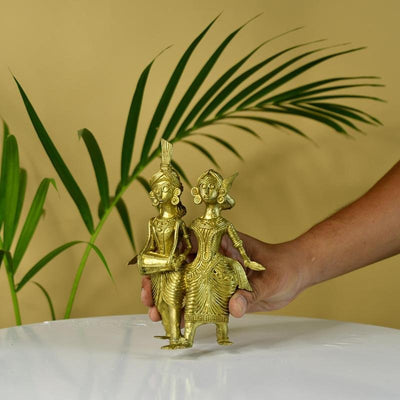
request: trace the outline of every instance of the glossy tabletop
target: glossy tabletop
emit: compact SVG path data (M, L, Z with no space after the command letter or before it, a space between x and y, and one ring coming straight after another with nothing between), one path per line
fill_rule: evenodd
M69 320L28 325L0 330L0 399L8 400L21 399L55 400L94 399L166 399L170 400L187 399L305 399L309 400L342 399L400 399L400 331L381 327L325 320L257 315L249 315L239 320L230 319L230 337L234 344L228 347L221 347L215 342L215 326L209 325L199 327L193 349L170 351L159 349L165 342L152 338L164 331L159 323L152 323L145 315L133 315Z

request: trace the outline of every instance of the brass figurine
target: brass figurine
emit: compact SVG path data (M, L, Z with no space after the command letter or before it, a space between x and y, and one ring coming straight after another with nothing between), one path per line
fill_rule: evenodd
M228 194L236 174L224 180L218 172L209 169L199 177L197 187L192 188L191 192L194 197L195 204L205 203L206 207L204 214L193 221L191 227L196 237L198 244L198 251L195 260L185 268L185 287L186 291L185 304L185 347L192 347L197 326L210 323L216 324L217 340L220 345L228 345L232 343L228 336L228 325L229 313L228 306L229 300L237 288L252 291L243 268L238 261L224 256L219 251L220 245L223 235L227 233L244 260L244 265L248 268L258 271L265 270L263 266L250 260L245 251L241 240L232 224L221 216L221 211L232 208L236 201Z
M183 304L184 286L183 266L186 258L191 249L191 245L186 226L182 219L186 211L180 200L183 187L178 174L171 166L172 145L166 141L162 140L162 158L160 170L153 175L150 181L151 192L150 197L154 206L158 208L159 214L148 222L148 235L147 242L137 258L137 262L141 273L151 277L153 299L161 315L166 334L160 339L169 339L170 344L161 348L168 349L175 349L185 347L181 344L183 340L180 329L181 313ZM180 252L179 242L184 239L184 251Z
M228 193L237 174L225 179L217 172L211 169L203 173L199 178L196 186L191 189L195 204L205 203L205 213L193 221L191 228L197 240L198 248L196 258L189 264L184 263L191 250L191 246L188 231L182 219L186 211L180 200L183 187L178 174L171 165L172 145L163 139L161 145L162 150L160 170L152 176L150 183L152 204L158 208L159 214L150 220L148 226L148 237L145 247L131 263L137 263L141 273L151 277L153 301L160 312L166 335L158 338L169 339L170 343L163 349L179 349L192 347L196 331L199 325L212 323L216 325L217 342L221 345L229 345L233 343L228 338L229 301L234 292L239 288L252 291L245 272L241 264L237 261L221 254L219 250L223 235L227 234L243 258L245 267L258 271L265 270L263 266L250 260L236 231L232 224L221 216L221 211L232 208L236 202ZM182 338L179 322L184 305L185 332Z

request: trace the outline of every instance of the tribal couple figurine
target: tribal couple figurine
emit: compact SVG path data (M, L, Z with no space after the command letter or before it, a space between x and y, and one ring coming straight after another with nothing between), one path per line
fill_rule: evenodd
M232 224L221 216L221 211L232 208L236 204L228 192L237 174L225 179L216 171L208 170L199 177L197 184L191 191L195 204L205 203L206 207L204 214L194 220L190 227L196 237L198 248L196 258L187 265L186 260L192 248L190 240L189 230L182 219L186 211L180 200L183 187L178 174L171 165L172 145L163 139L161 145L162 153L160 170L153 175L150 181L150 197L154 206L158 207L159 215L149 220L147 242L137 258L137 262L141 274L150 276L154 302L160 313L166 335L159 338L169 339L170 344L161 348L166 349L179 349L192 347L196 330L199 325L212 323L216 325L217 340L220 345L231 345L228 335L229 300L237 288L252 291L241 263L218 252L223 235L227 233L243 259L245 267L258 271L265 270L263 266L250 260L236 231ZM180 326L181 313L184 313L185 329L182 337Z

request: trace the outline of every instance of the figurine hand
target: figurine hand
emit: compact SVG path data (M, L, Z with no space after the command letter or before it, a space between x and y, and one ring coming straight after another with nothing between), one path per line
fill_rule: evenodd
M248 260L247 260L245 261L244 262L244 266L255 271L262 271L266 269L264 266L256 262Z
M174 257L170 263L171 269L175 271L176 271L180 270L185 259L186 258L185 255L182 254L177 257Z

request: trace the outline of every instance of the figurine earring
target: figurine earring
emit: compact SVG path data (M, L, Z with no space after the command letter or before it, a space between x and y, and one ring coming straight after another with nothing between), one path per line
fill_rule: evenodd
M179 195L181 194L181 190L178 188L176 188L173 193L173 196L171 200L171 204L173 205L177 205L179 202Z
M159 202L155 196L154 192L152 191L150 191L149 194L153 206L158 206L159 204Z
M198 186L197 188L196 186L191 189L191 193L194 197L193 202L194 200L194 203L198 205L199 204L201 203L201 196L199 195L199 191Z
M217 199L218 204L223 204L225 202L225 198L226 190L222 188L219 191Z

